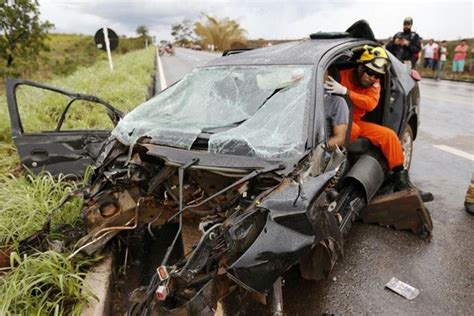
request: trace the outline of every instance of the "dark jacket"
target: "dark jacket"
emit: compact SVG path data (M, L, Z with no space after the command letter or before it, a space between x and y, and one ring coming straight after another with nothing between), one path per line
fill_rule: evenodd
M402 61L406 61L407 60L411 61L416 58L416 55L420 52L421 48L421 40L419 36L416 32L408 31L400 32L395 34L392 40L388 43L386 47L388 51L389 51L399 59ZM393 41L397 38L405 39L409 41L409 45L407 46L396 45Z

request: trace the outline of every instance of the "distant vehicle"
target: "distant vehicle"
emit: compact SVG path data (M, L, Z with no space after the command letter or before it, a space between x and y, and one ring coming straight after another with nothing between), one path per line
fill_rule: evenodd
M164 52L172 56L176 55L175 54L175 49L172 45L172 44L168 43L170 44L165 45L164 50Z
M198 44L193 44L191 47L191 49L196 50L202 50L202 46Z
M95 161L95 168L86 192L83 214L89 230L81 240L85 253L94 253L122 230L130 230L145 222L150 232L169 223L177 223L179 228L170 245L163 245L167 251L140 299L131 304L130 315L165 313L213 314L217 301L237 288L267 296L267 302L275 314L282 314L281 275L298 262L305 278L316 280L327 277L341 253L352 224L383 186L389 171L384 156L365 139L359 139L347 146L347 154L340 151L329 151L324 145L329 135L324 122L323 94L323 73L355 67L358 53L365 44L380 46L366 22L358 22L344 33L315 33L310 39L230 54L215 59L186 75L183 79L136 108L125 116L100 99L20 80L8 80L8 103L14 140L23 164L34 171L45 170L82 173L86 164ZM113 122L119 121L111 134L103 131L62 131L62 118L55 129L44 133L28 134L23 131L14 90L21 85L32 85L70 96L71 101L62 114L63 119L75 100L88 99L104 105ZM379 106L364 119L392 128L399 135L406 156L405 166L410 167L413 143L418 131L420 99L418 86L407 67L390 54L391 68L381 79L382 93ZM429 236L432 228L431 217L420 201L415 208L403 214L387 213L382 223ZM188 254L181 253L177 260L169 263L169 256L181 235L183 222L194 223L200 238Z

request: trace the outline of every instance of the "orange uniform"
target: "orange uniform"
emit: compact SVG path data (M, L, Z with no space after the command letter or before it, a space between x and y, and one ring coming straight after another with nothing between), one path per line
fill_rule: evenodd
M387 160L390 169L403 165L404 159L402 148L398 137L394 131L386 127L374 123L366 122L361 120L365 113L374 110L378 103L380 95L380 84L376 82L373 86L366 88L353 83L353 73L357 69L348 69L340 72L341 84L349 90L349 97L353 105L353 119L351 133L351 143L357 138L362 137L367 138L374 145L379 147Z

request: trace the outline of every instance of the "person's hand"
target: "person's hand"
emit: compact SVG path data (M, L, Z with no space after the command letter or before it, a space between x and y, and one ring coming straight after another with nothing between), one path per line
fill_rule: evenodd
M401 40L401 45L404 46L408 46L410 42L408 40L404 39Z
M328 76L328 80L325 81L324 86L328 93L334 94L345 95L347 94L347 88L342 85L335 80L335 79L330 76Z
M394 43L396 45L401 45L402 43L402 39L400 38L395 38Z

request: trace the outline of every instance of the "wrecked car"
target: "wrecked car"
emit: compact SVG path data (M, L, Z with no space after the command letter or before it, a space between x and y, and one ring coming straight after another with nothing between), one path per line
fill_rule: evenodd
M179 81L124 116L107 103L96 98L19 80L9 80L7 93L14 140L23 164L34 171L45 169L55 172L81 173L88 164L94 162L94 171L84 195L84 215L88 230L76 249L92 255L120 233L142 227L153 239L161 227L174 223L177 228L147 283L130 304L129 314L213 314L218 301L238 287L259 296L275 313L282 313L281 275L298 263L303 277L315 280L326 278L338 258L343 255L344 243L354 220L360 218L365 221L407 229L427 237L433 228L430 217L417 192L397 192L395 200L382 194L390 193L389 173L384 156L365 139L358 139L343 150L329 151L325 145L328 137L323 106L323 76L325 72L355 67L355 60L364 45L380 46L367 24L360 21L343 33L316 33L306 40L226 55L195 69ZM22 85L32 85L66 95L70 98L65 113L79 99L101 104L111 120L118 123L110 134L105 131L62 130L64 112L54 130L44 133L28 134L23 130L15 95L16 88ZM390 53L391 69L381 79L382 93L379 106L364 119L392 128L399 136L405 153L405 167L409 168L419 122L419 89L413 74ZM176 259L171 256L179 243L187 244ZM187 238L185 234L197 235L198 239Z

